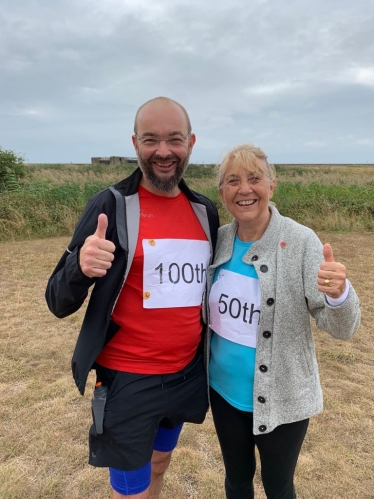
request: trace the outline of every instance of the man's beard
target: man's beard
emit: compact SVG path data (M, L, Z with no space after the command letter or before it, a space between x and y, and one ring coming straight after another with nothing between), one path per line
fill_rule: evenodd
M139 167L146 178L154 188L164 192L171 192L179 183L189 163L190 153L190 147L187 154L183 159L173 156L169 156L164 158L157 156L152 156L148 160L144 160L138 153L138 163ZM155 161L159 160L164 162L177 160L177 165L174 174L167 178L161 178L155 174L151 164L151 160Z

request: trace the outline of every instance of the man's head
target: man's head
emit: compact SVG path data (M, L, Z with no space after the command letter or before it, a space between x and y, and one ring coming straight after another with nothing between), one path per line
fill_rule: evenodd
M191 131L191 125L186 109L174 100L164 97L159 97L146 102L140 107L136 114L132 139L137 154L139 166L143 174L142 185L152 192L161 195L174 196L179 192L178 184L188 165L191 152L196 139L195 135Z

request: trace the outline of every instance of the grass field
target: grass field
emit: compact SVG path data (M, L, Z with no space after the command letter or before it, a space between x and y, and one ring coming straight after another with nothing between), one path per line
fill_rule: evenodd
M1 243L0 341L0 499L102 499L111 497L106 471L91 468L87 463L87 430L90 423L91 376L85 397L78 394L70 374L70 361L83 311L63 320L56 319L48 311L43 297L47 278L67 243L68 238L53 238L47 240ZM374 455L374 307L372 301L372 271L374 264L374 234L320 234L322 240L333 244L336 256L348 267L350 277L361 299L363 320L360 329L352 341L348 343L333 340L324 333L315 332L326 410L313 419L302 451L296 476L299 499L374 499L373 467ZM202 426L186 425L166 479L163 494L164 499L194 498L203 499L223 499L223 468L210 414ZM265 499L257 475L256 481L259 499Z
M94 469L87 464L87 434L90 423L90 401L94 381L91 375L85 397L80 396L71 378L70 361L84 310L62 320L55 319L47 309L44 298L45 283L68 242L68 236L38 239L0 242L0 285L0 499L108 499L111 493L106 470ZM300 457L296 477L298 499L374 499L373 463L374 459L374 309L372 298L374 259L374 233L357 231L346 233L317 231L322 241L332 243L335 257L347 266L349 277L360 297L362 309L362 325L353 340L347 343L331 339L327 334L314 329L326 410L312 420ZM185 425L166 478L162 499L224 499L223 482L224 477L222 461L210 414L203 425ZM256 499L265 499L258 473L256 479ZM356 177L357 183L363 182L363 172ZM202 180L192 180L197 187Z
M117 182L134 170L135 165L116 165L108 167L92 165L72 165L28 165L28 174L19 189L0 193L0 241L31 239L64 235L70 235L76 224L78 218L89 198L102 189ZM351 232L374 231L374 165L276 165L277 173L277 186L273 200L283 215L292 217L297 221L320 231ZM220 204L214 172L214 166L206 166L190 165L185 176L191 187L209 196L219 207L222 223L227 222L230 218Z

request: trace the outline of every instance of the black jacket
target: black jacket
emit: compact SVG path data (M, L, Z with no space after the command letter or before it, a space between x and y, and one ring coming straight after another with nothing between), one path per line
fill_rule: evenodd
M83 396L88 375L102 349L110 340L119 328L110 320L116 301L129 271L137 242L140 216L139 207L138 188L142 172L137 168L132 175L117 184L98 193L89 201L76 227L72 240L48 281L46 292L46 301L51 312L61 319L77 311L86 299L90 287L94 284L93 288L72 359L73 376L80 392ZM78 261L78 253L86 238L95 233L99 213L105 213L108 217L107 239L112 241L116 248L111 269L102 278L89 278L82 273ZM217 210L213 202L206 197L189 189L183 178L178 186L187 197L201 223L211 245L212 256L215 247L219 223Z

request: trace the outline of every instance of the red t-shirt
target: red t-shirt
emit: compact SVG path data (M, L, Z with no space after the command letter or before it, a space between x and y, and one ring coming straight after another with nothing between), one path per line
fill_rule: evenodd
M136 373L151 374L163 374L176 372L184 368L193 358L201 338L201 305L184 307L164 308L143 308L143 267L144 261L143 240L164 239L175 239L207 241L207 237L186 196L182 193L175 197L158 196L139 186L140 220L139 234L134 258L127 278L113 311L112 318L120 327L113 339L105 346L97 359L98 363L112 369Z

